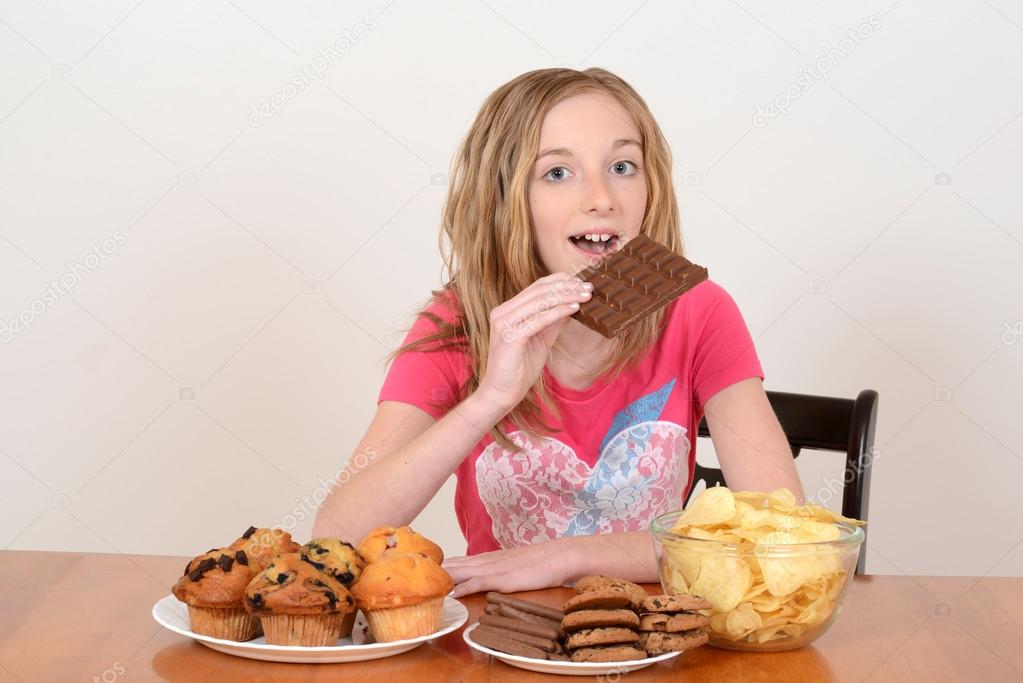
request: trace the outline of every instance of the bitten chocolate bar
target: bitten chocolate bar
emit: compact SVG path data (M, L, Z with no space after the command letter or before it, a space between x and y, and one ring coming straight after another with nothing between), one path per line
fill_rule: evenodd
M592 329L609 338L656 311L709 277L707 269L691 262L675 252L643 235L638 235L627 242L616 252L578 274L580 278L593 284L593 297L582 304L573 317Z

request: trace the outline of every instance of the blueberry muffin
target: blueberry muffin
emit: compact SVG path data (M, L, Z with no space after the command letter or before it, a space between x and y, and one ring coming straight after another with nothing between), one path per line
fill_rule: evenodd
M330 575L347 588L351 588L352 584L359 578L365 566L365 562L358 552L351 544L336 538L315 538L301 547L299 553L302 559L321 571ZM357 611L353 610L344 618L340 637L345 638L351 635Z
M261 634L260 622L246 611L243 604L244 593L254 574L245 551L225 548L212 550L189 561L183 574L172 588L173 595L188 606L190 627L193 632L227 640L248 641Z
M379 559L368 565L352 589L358 606L366 615L371 632L378 642L403 640L429 634L438 630L442 622L444 599L454 586L453 580L439 564L420 553L387 552Z
M272 559L278 555L286 553L293 553L299 551L299 545L292 540L291 534L280 529L262 528L249 527L240 537L229 546L232 550L244 550L251 564L256 572L260 571L267 566Z
M347 589L328 573L322 572L304 559L296 552L278 555L249 584L245 590L244 606L249 613L259 618L268 644L292 646L334 646L339 641L344 618L355 609L354 599Z
M414 531L408 526L401 527L380 527L370 532L361 542L358 547L359 554L363 557L367 564L375 562L389 552L404 553L420 553L439 565L443 563L444 556L441 548L430 540Z

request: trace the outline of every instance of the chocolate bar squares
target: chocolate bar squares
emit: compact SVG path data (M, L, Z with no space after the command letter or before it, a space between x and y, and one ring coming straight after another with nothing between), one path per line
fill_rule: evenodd
M593 295L573 316L583 324L609 338L664 306L709 277L706 268L695 264L644 235L638 235L627 242L616 252L578 274L580 278L593 284Z

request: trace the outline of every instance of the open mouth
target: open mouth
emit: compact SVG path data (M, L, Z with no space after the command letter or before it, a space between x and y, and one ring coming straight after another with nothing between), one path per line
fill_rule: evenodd
M619 235L611 233L586 233L578 235L572 236L568 239L576 248L588 254L604 254L613 252L619 247L620 241Z

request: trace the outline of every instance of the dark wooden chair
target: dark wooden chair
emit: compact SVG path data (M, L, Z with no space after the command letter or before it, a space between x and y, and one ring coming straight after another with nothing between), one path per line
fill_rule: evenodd
M850 399L769 391L765 392L788 439L794 458L798 456L803 448L846 452L846 457L842 483L842 515L866 520L868 513L870 478L879 394L873 390L862 390L855 400ZM695 467L693 487L701 480L709 487L725 483L721 469L701 466L698 462ZM866 548L865 541L861 548L856 573L863 574ZM701 438L711 436L705 417L699 427L698 434ZM813 496L814 491L806 491L808 496Z

